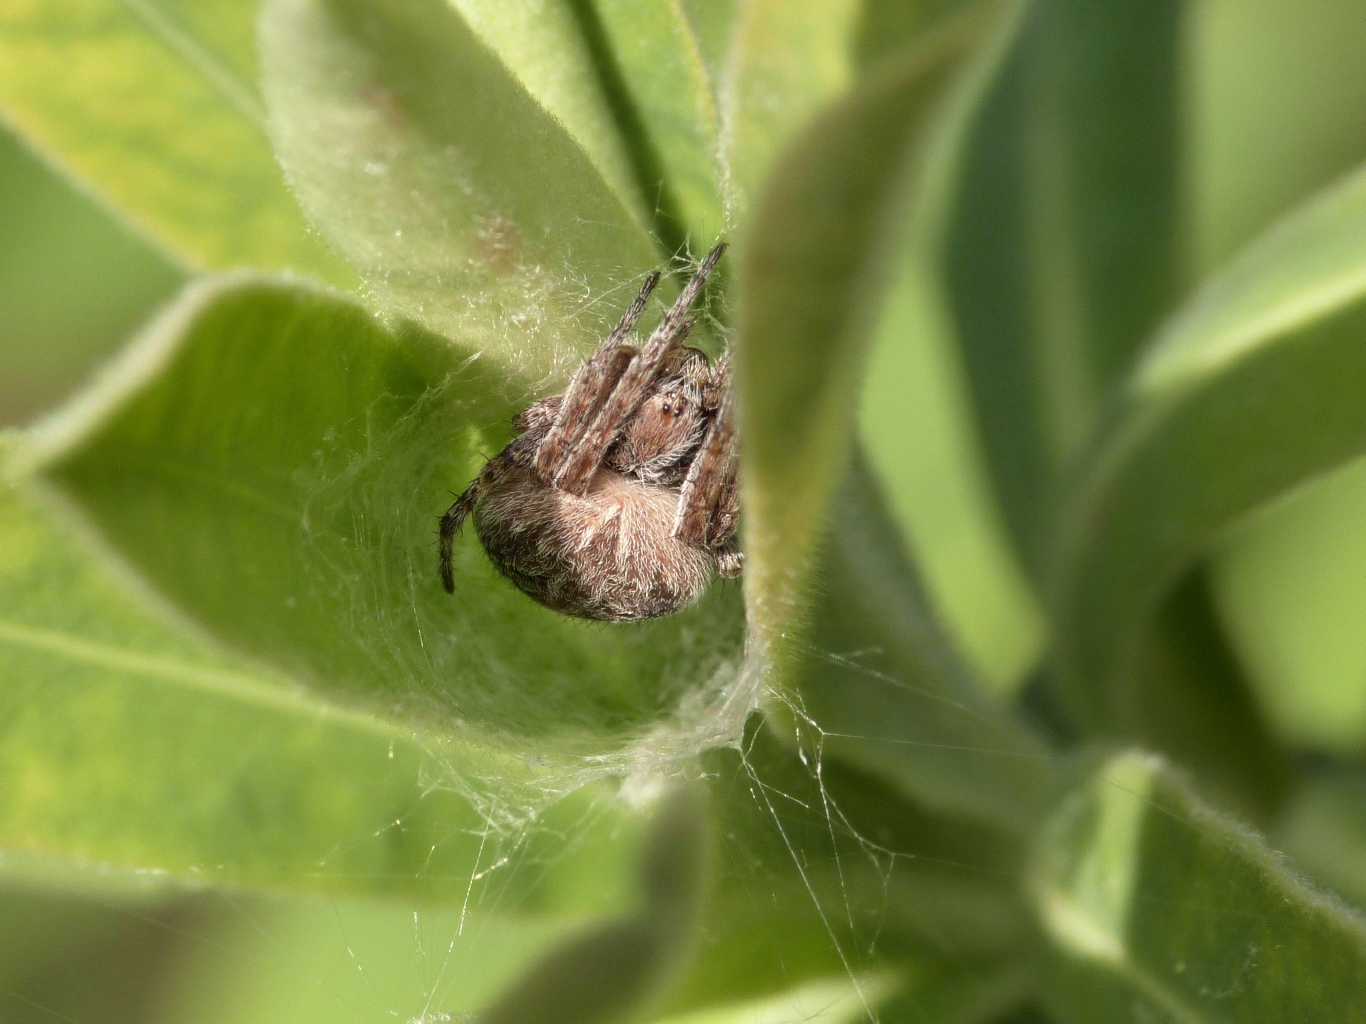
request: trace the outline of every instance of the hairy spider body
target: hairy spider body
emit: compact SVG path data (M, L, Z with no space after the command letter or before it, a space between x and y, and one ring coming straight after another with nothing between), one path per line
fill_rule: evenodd
M566 393L539 401L517 417L518 436L490 462L440 520L440 571L446 590L453 593L452 545L465 519L473 514L478 535L490 559L507 578L540 603L565 614L606 621L630 621L672 614L696 600L716 575L737 576L743 561L735 541L738 522L737 460L728 361L713 366L703 352L681 345L691 324L684 317L725 248L715 247L642 348L625 343L659 278L653 273L608 339L576 374Z
M693 602L711 581L717 565L712 552L681 542L672 533L679 492L639 481L610 470L600 470L583 497L542 485L529 470L511 463L491 468L475 513L476 529L485 549L499 570L523 591L550 608L567 614L601 620L626 621L669 614Z

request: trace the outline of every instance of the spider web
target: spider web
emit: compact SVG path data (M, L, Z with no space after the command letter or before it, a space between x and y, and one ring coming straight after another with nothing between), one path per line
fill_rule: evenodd
M415 804L452 785L479 804L483 821L470 863L456 869L459 898L436 905L399 900L277 899L218 891L180 898L119 901L91 896L118 931L136 935L147 946L178 947L172 985L157 996L160 1016L141 1019L230 1021L256 1019L398 1020L411 1024L474 1021L477 1009L515 978L544 944L570 935L582 920L520 919L505 912L515 909L514 883L520 876L544 874L611 823L627 777L638 787L646 774L681 771L683 738L675 736L676 747L659 763L642 766L642 755L587 758L577 774L538 794L500 793L463 775L437 748ZM749 809L751 829L722 835L718 860L735 896L719 921L707 925L744 927L749 914L762 921L776 908L817 928L840 963L844 977L811 979L794 970L791 987L778 1001L747 1000L751 1022L934 1020L933 1011L910 1003L900 1018L881 1017L877 1006L892 986L876 962L897 884L928 865L938 878L991 876L1010 881L985 860L946 858L930 847L868 835L826 782L834 766L825 755L828 733L793 696L769 690L764 698L787 709L794 733L783 748L796 753L787 759L772 757L776 726L751 721L743 736L700 760L723 807L728 798ZM533 852L531 839L548 828L543 811L565 791L595 779L602 792L579 819L555 828L555 853ZM404 816L359 827L352 844L378 844L409 826ZM7 1001L40 1019L80 1019L45 1007L26 992L9 992ZM788 879L773 870L782 860L755 855L755 846L776 846L792 868ZM432 864L452 837L436 833L429 837ZM857 652L825 651L815 655L857 665ZM868 669L869 678L905 690L908 682ZM954 934L942 933L937 946L951 956L960 944ZM1248 949L1241 971L1257 970L1258 950ZM993 754L986 749L961 751L966 760ZM911 692L911 698L941 703L940 695ZM320 871L337 851L320 855ZM105 1020L119 1020L115 1006Z
M116 927L181 947L150 1019L228 1021L259 1019L394 1020L414 1024L468 1021L552 943L578 933L584 913L520 914L525 894L619 826L622 803L644 806L669 779L703 777L724 820L715 861L726 896L703 922L702 952L736 960L733 981L752 1023L888 1021L879 1008L895 986L882 951L897 940L893 910L965 879L1014 883L1014 877L986 857L956 856L903 830L883 836L850 808L830 778L845 770L826 755L830 731L792 693L766 688L767 668L743 647L738 589L719 587L700 607L661 625L621 629L573 622L537 610L494 575L470 537L461 548L456 573L478 600L434 599L432 466L458 483L462 467L444 449L460 429L479 444L495 429L465 397L473 366L467 366L400 409L382 395L367 409L364 450L324 451L316 465L299 469L303 499L296 533L313 576L300 581L300 597L336 593L358 658L374 676L399 681L390 693L395 714L454 727L452 741L429 740L411 814L358 824L349 847L380 845L411 828L426 800L454 792L476 810L479 823L422 836L429 850L420 881L441 870L448 899L274 898L223 891L121 902L90 896ZM647 651L656 674L627 693L585 694L583 680L624 650L635 659ZM829 661L942 711L943 697L863 664L870 651L809 650L803 655ZM499 620L530 615L534 632L550 631L562 670L535 662L537 685ZM465 739L534 759L536 772L516 782L468 763ZM745 970L774 979L765 933L787 940L789 932L813 943L777 965L780 995L772 1000L742 984ZM964 951L964 937L929 915L918 923L917 941L950 960ZM975 709L954 709L984 741L956 752L965 763L1000 754ZM20 991L6 996L41 1019L73 1019ZM621 305L639 287L636 279L583 302ZM552 814L572 794L593 794L567 823ZM339 547L322 527L343 512L350 536ZM933 1021L933 1010L910 999L898 1019ZM467 863L452 864L444 852L457 842L474 850ZM342 847L319 851L319 876L326 878ZM464 679L495 681L487 687L447 685L456 668ZM762 703L786 712L766 721L755 713ZM805 955L826 965L813 976L800 961ZM886 741L839 732L839 740Z

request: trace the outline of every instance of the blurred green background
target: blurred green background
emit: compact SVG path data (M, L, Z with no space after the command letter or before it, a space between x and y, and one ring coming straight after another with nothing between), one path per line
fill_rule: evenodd
M106 209L31 153L8 131L0 130L0 200L3 204L4 256L0 263L0 307L6 311L5 343L0 352L0 419L9 426L27 423L68 396L119 346L158 304L171 296L181 282L180 275L150 244L135 236Z
M15 864L0 879L0 1021L420 1020L436 977L469 1008L497 989L544 941L550 925L519 927L483 920L465 930L456 911L430 912L401 903L273 897L226 892L165 894L161 887L54 873L48 864ZM1320 480L1242 523L1223 539L1208 564L1208 582L1221 627L1275 732L1297 753L1311 782L1275 838L1321 880L1366 904L1366 864L1346 853L1366 841L1366 708L1366 466L1353 466ZM1189 4L1179 68L1179 128L1189 144L1179 169L1177 201L1189 212L1177 297L1291 207L1366 160L1366 68L1361 0L1213 0ZM863 427L899 517L911 525L929 582L945 618L985 677L1005 692L1024 686L1044 643L1043 625L993 505L985 459L944 301L925 264L909 266L872 362ZM0 130L0 304L5 324L0 350L0 424L21 427L70 397L182 282L172 263L93 198ZM788 1020L755 1007L747 1020ZM811 1006L835 1005L829 993L816 993ZM479 956L443 955L447 948L479 950ZM895 344L909 332L924 344Z

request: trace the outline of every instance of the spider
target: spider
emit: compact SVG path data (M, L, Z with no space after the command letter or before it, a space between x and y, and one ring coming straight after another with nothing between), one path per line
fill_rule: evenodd
M594 620L633 621L668 615L696 601L715 575L734 578L742 572L743 556L738 547L738 457L728 356L712 365L705 353L682 344L694 322L687 316L727 246L715 246L641 348L627 342L661 276L652 272L616 327L574 377L566 391L533 404L515 419L518 436L492 459L439 520L439 571L446 592L454 593L452 546L465 520L473 513L478 537L497 569L525 593L556 612Z

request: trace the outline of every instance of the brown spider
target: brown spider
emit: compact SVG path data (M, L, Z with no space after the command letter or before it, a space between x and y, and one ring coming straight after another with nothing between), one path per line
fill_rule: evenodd
M641 349L626 343L660 277L654 272L598 351L578 370L565 393L540 400L517 417L518 436L493 459L440 519L440 573L446 592L454 592L452 544L466 518L473 512L480 541L497 568L530 597L561 613L597 620L630 621L672 614L696 600L715 575L738 577L744 564L736 536L739 515L734 411L728 357L713 366L703 352L681 344L693 324L686 316L726 248L715 246Z

